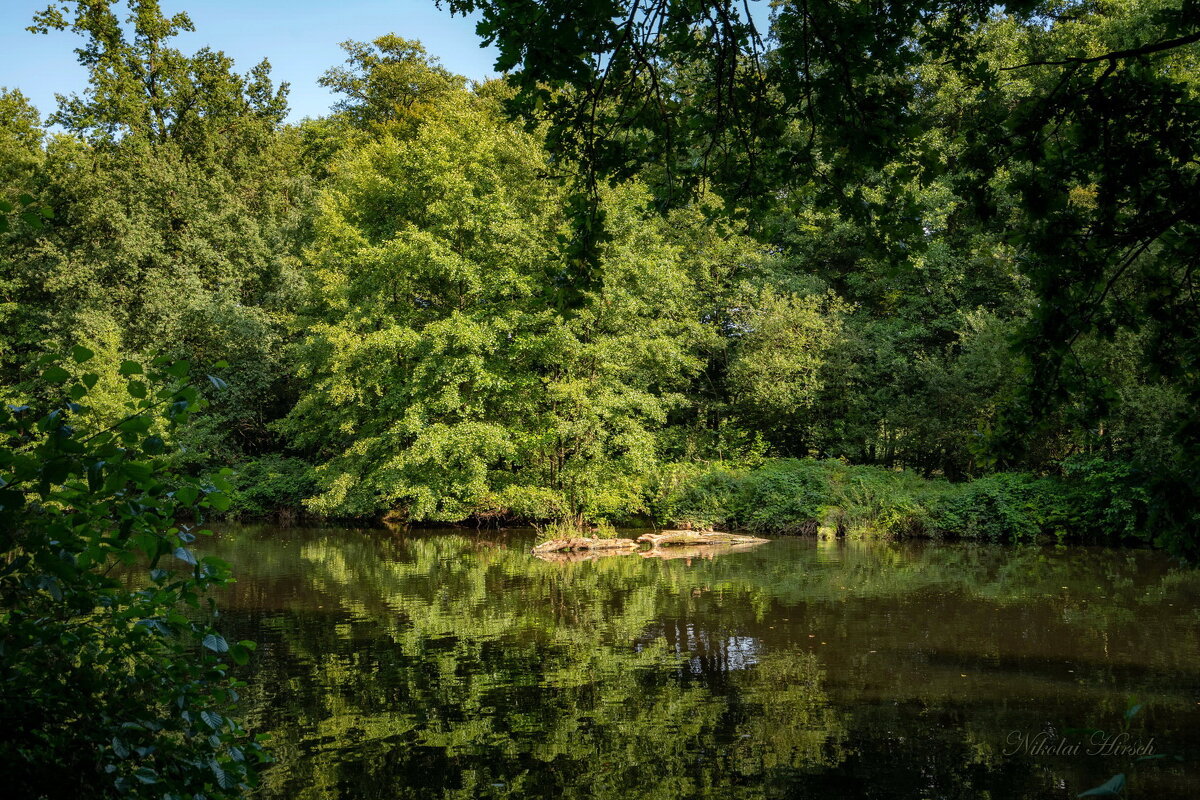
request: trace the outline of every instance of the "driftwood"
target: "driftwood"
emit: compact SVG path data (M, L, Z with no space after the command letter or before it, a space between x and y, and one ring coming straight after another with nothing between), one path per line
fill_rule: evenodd
M633 550L637 548L636 542L631 539L604 538L570 537L572 538L554 539L541 543L533 548L532 553L537 554L599 550Z
M552 539L532 547L532 553L543 560L562 563L590 560L604 556L638 553L644 557L659 558L709 558L718 553L738 552L750 549L769 540L748 535L706 531L669 530L644 534L636 539L580 537ZM640 543L650 543L650 550L640 550Z
M650 543L655 548L667 546L729 545L763 543L770 540L747 535L717 532L708 532L677 530L668 530L655 533L648 533L638 537L637 541Z

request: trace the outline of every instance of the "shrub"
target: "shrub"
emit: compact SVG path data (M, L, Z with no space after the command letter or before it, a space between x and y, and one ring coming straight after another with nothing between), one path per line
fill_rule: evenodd
M850 466L834 460L825 463L830 484L832 512L826 512L826 518L838 522L845 533L876 535L894 538L929 534L931 508L950 486L946 481L924 479L914 473L870 466Z
M701 469L676 465L661 482L657 499L651 503L656 519L665 524L705 528L711 527L738 528L767 533L816 533L820 525L825 523L840 533L867 533L900 536L924 532L928 503L919 496L940 494L945 483L925 481L916 476L876 467L855 467L835 460L785 459L768 461L755 471L716 465Z
M1064 477L1041 477L1025 473L998 473L960 484L923 478L911 472L871 466L853 466L837 460L770 459L757 469L747 470L718 465L705 467L673 466L662 477L651 505L656 520L663 524L744 529L764 533L816 533L821 529L841 535L895 538L913 536L950 536L998 542L1028 541L1044 535L1109 539L1144 538L1152 501L1143 476L1132 464L1096 459L1079 459L1067 462Z
M959 486L942 499L934 508L931 519L933 529L940 533L990 541L1013 541L1032 540L1044 531L1047 521L1047 488L1044 480L1022 473L1001 473L984 477Z
M71 398L36 411L38 403L0 408L0 726L0 756L8 792L18 797L238 798L256 783L256 766L266 759L261 747L230 715L240 685L229 677L229 661L246 662L252 642L228 643L213 626L215 615L200 604L208 589L229 582L228 564L190 549L199 531L175 523L178 517L196 518L228 507L222 476L208 481L173 474L165 467L171 434L202 402L196 389L186 384L187 364L159 364L146 375L140 365L126 361L119 368L128 381L128 415L112 426L89 429L88 390L97 383L94 372L75 378L60 365L43 361L42 381ZM92 353L77 347L73 359L85 369Z
M743 479L737 498L734 515L739 527L756 532L787 533L816 533L816 520L831 498L826 470L820 462L809 460L783 459L766 463L763 467L750 473Z
M663 524L706 530L737 525L736 511L746 472L721 465L698 467L687 465L673 465L660 480L657 496L650 504L654 518Z
M1132 463L1085 457L1077 457L1064 462L1065 482L1070 490L1070 508L1066 515L1066 525L1081 533L1104 538L1122 539L1129 538L1147 538L1145 533L1150 501L1146 478Z
M302 508L303 500L315 494L317 488L311 465L299 459L275 455L268 455L246 462L235 470L229 495L231 503L230 514L249 516L266 516Z
M585 531L590 537L597 538L618 538L619 533L615 526L609 521L605 520L601 520L594 524L590 532Z
M1063 477L1038 477L1023 473L1002 473L984 477L957 487L938 504L934 514L934 525L940 532L993 541L1023 541L1042 535L1053 535L1061 541L1069 537L1116 541L1145 537L1149 497L1142 475L1132 464L1088 457L1072 459L1065 463Z

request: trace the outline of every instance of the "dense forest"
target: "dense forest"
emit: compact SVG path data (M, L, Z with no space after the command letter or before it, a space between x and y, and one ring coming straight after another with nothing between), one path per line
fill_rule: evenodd
M175 434L181 470L235 469L232 513L457 521L694 522L797 530L826 514L879 533L940 532L1014 539L1040 533L1146 538L1190 553L1197 495L1196 242L1196 10L1143 2L1015 4L1007 13L954 3L887 4L889 24L876 26L870 4L777 7L765 41L744 14L725 23L668 2L669 21L595 11L593 37L560 65L521 36L553 41L553 31L522 25L539 4L451 4L486 11L480 32L500 41L510 80L475 83L444 70L418 43L393 35L343 45L348 57L320 80L341 98L325 117L285 125L288 84L274 84L266 61L242 73L220 51L178 52L171 36L192 26L185 14L164 17L158 3L83 2L40 13L31 30L80 32L90 84L43 119L16 88L0 95L3 184L11 222L3 236L2 384L9 404L33 403L40 355L82 346L94 353L89 413L100 428L124 412L123 362L167 357L219 378L208 412Z
M320 79L339 99L324 117L288 122L288 88L265 61L246 69L215 48L185 54L172 41L193 22L151 0L63 0L33 17L30 30L56 48L78 33L86 87L64 86L56 109L35 109L17 86L0 90L0 585L4 664L3 758L30 796L109 796L92 779L101 769L118 795L237 797L252 781L263 746L227 714L239 698L227 662L247 662L254 643L226 641L208 615L179 612L230 579L226 562L190 548L203 522L230 516L539 526L564 531L635 524L889 538L913 536L1152 543L1186 559L1200 552L1200 308L1193 274L1200 259L1200 3L1159 0L776 2L768 13L731 0L440 0L445 14L477 14L480 39L498 46L500 80L455 75L403 31L342 43L346 58ZM123 582L113 565L149 561L149 589ZM78 742L105 743L101 760Z

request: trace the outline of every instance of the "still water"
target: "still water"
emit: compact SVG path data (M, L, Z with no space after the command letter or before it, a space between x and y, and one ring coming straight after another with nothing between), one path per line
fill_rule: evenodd
M261 643L248 668L245 712L252 729L270 732L277 762L264 777L263 797L301 800L372 798L1070 798L1124 772L1128 798L1200 797L1200 572L1176 570L1162 554L1136 550L1015 548L972 545L831 543L785 538L737 552L675 552L670 559L625 555L549 562L530 555L531 534L242 527L223 531L203 549L233 562L240 581L221 596L226 636Z

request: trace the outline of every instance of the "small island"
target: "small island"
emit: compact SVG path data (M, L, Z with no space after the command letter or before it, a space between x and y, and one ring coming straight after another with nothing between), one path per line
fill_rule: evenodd
M551 553L603 550L609 551L620 550L631 552L639 550L639 543L649 543L652 549L675 546L727 546L766 543L768 539L748 535L714 531L664 530L641 535L636 539L596 537L572 537L551 539L534 546L531 551L536 555Z

